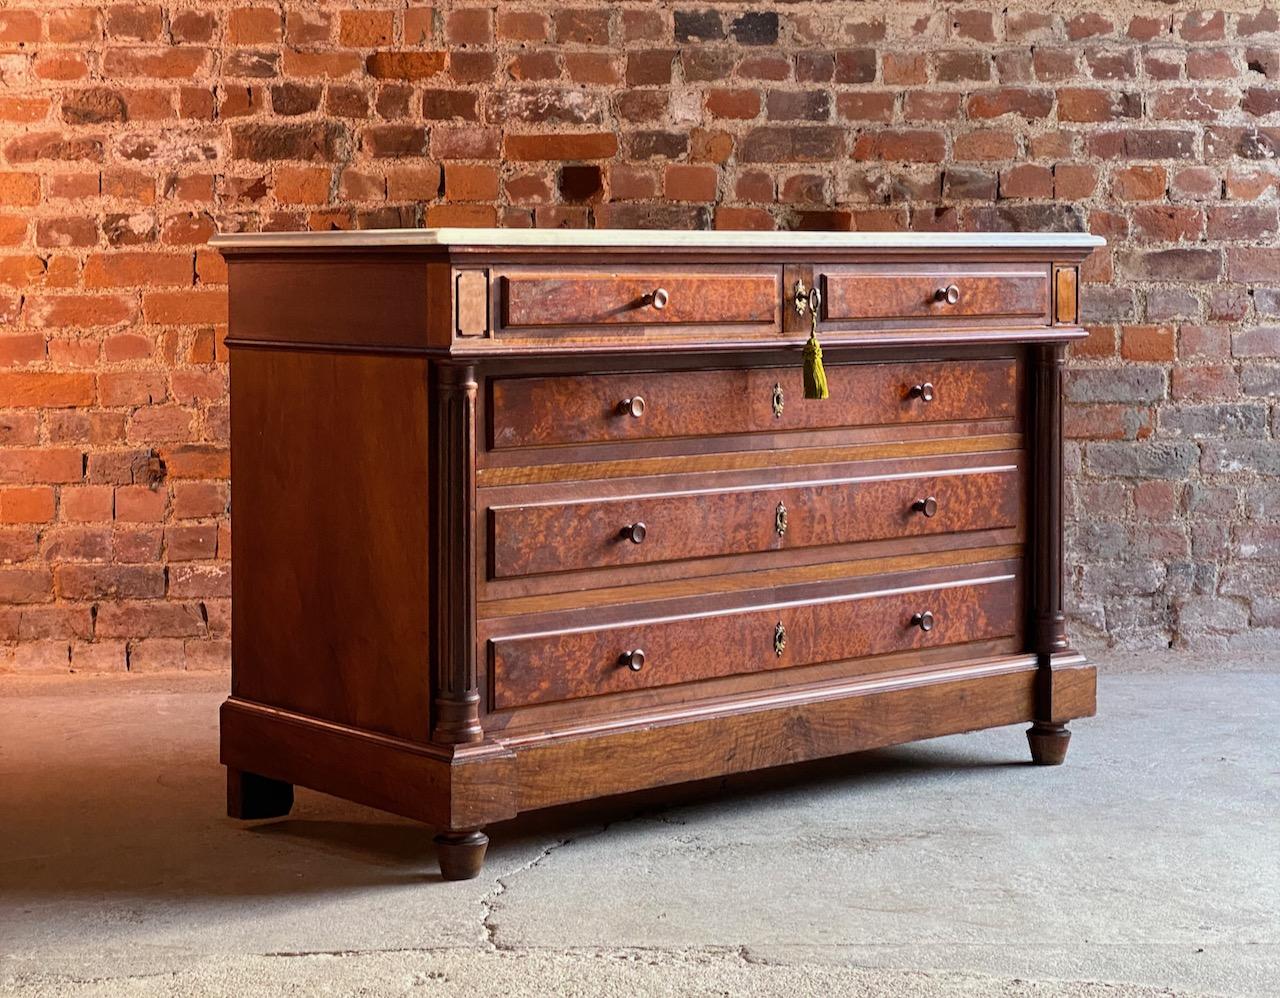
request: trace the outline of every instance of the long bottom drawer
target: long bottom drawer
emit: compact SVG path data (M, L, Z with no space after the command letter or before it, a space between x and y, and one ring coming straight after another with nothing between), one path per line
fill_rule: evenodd
M1003 572L923 585L886 580L883 589L750 606L732 610L660 616L623 623L496 637L489 643L494 708L503 709L800 666L1007 637L1019 632L1021 611L1020 580L1015 572Z

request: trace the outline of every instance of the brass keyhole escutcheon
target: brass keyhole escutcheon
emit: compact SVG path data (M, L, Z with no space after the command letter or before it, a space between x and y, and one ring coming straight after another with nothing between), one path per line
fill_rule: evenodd
M780 501L777 505L775 513L775 531L780 538L785 535L788 525L788 512L784 503Z
M816 325L817 317L821 304L821 293L816 286L806 287L803 280L796 280L793 291L793 306L798 316L802 318L807 314L811 315L813 321Z
M780 620L776 626L774 636L774 650L777 657L782 656L786 646L786 632L783 624Z
M784 406L784 395L782 387L779 383L775 383L772 393L772 409L775 420L782 417Z

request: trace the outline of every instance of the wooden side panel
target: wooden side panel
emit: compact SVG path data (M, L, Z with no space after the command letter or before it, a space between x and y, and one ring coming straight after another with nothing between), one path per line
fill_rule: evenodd
M790 368L713 370L495 379L490 383L490 446L500 448L812 429L860 425L1012 418L1017 408L1017 369L1012 358L986 361L938 361L903 364L853 364L828 366L829 400L804 400L800 364ZM622 403L639 397L645 401L639 414ZM932 387L927 400L912 390L927 383Z
M825 299L824 318L831 320L850 320L904 318L938 319L984 317L1023 317L1044 319L1047 303L1047 278L1045 272L1000 275L961 273L879 273L850 269L828 269L824 274Z
M422 741L428 736L428 424L426 363L423 359L243 349L232 352L231 378L233 481L233 690L236 697L407 739Z
M674 272L620 273L596 270L516 271L501 277L503 326L509 328L584 326L758 323L777 329L779 320L779 271L775 268L714 273Z
M420 259L352 255L326 258L230 259L229 334L232 341L302 345L345 346L406 350L425 349L428 344L428 308L439 309L447 318L451 313L447 285L434 303L428 299L428 261Z
M1022 474L1016 465L910 476L900 474L841 479L786 486L767 484L729 489L690 490L678 493L490 507L492 574L494 578L773 551L1014 526L1020 521L1023 492Z
M672 684L1008 636L1020 628L1019 581L1008 575L958 584L866 593L811 602L780 604L725 613L701 613L618 625L494 639L492 645L494 703L498 709ZM637 672L627 665L623 656L642 649L643 665ZM931 613L928 632L912 621L915 614Z

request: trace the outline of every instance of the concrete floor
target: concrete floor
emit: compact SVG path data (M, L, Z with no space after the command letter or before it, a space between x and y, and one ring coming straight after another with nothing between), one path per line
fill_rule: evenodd
M1134 669L1145 660L1103 662L1100 718L1079 722L1066 767L1031 768L1018 728L953 737L698 789L524 817L496 829L482 878L457 885L438 880L427 831L414 824L303 790L288 820L245 826L222 817L223 774L216 762L216 709L225 679L215 676L25 679L0 676L0 993L22 996L281 995L1005 995L1034 996L1277 995L1280 985L1280 662L1245 663L1225 673L1169 658L1158 672Z

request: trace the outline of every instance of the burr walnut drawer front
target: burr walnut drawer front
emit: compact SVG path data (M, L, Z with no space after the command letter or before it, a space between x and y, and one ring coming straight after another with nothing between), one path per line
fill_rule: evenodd
M828 429L868 425L1013 418L1017 408L1017 369L1014 359L834 365L827 367L830 398L819 401L804 399L800 364L790 367L497 378L490 383L490 445L494 449L746 433Z
M789 668L1008 637L1019 632L1021 580L1012 569L1006 573L964 578L959 581L895 588L893 577L881 577L882 588L819 598L751 606L726 611L678 613L621 623L491 638L490 643L494 707L501 709Z
M497 578L844 544L1016 526L1020 522L1023 481L1016 453L992 455L1009 461L974 467L868 475L849 474L776 484L776 475L752 485L723 488L701 488L601 498L585 498L489 506L491 577Z
M888 320L897 319L917 320L996 319L1048 322L1050 284L1046 268L1000 271L937 267L904 270L885 265L826 268L821 276L823 318L828 321Z
M503 328L526 331L570 327L656 326L707 325L759 326L763 332L777 332L781 327L781 269L776 267L741 267L728 270L687 271L675 273L659 268L638 268L616 271L601 269L523 269L499 275L500 313Z

